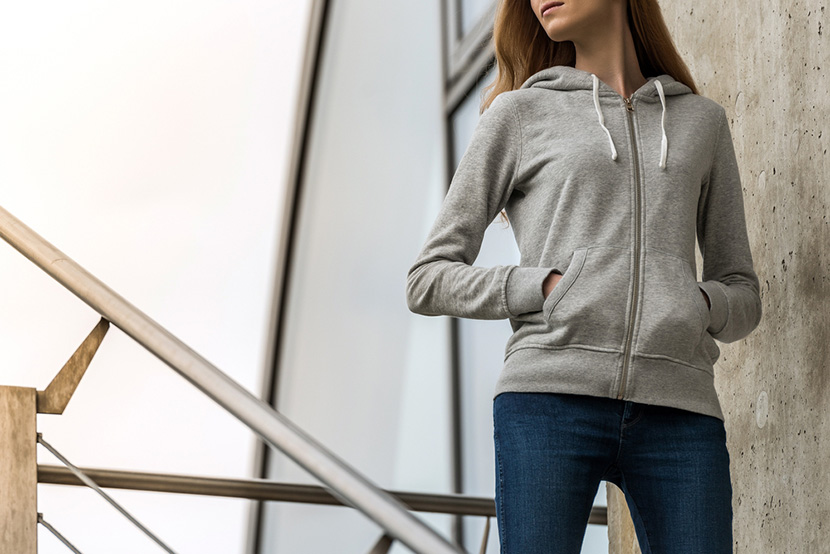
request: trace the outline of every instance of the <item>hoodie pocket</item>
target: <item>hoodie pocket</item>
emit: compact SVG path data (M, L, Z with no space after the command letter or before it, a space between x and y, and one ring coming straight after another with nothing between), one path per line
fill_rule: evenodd
M542 310L546 320L550 319L550 313L561 300L573 284L582 269L586 255L586 248L578 248L573 251L569 265L556 285L546 298L543 304Z
M708 308L688 263L683 259L652 250L646 252L643 286L642 310L636 349L641 354L669 358L691 364L695 352L700 344L709 322Z
M620 350L624 328L628 287L630 280L630 251L621 247L579 247L573 251L571 261L563 276L543 303L543 314L548 326L547 343L557 346L568 345L602 349Z
M720 357L720 350L711 334L706 331L703 336L703 349L706 356L705 360L708 365L714 365Z

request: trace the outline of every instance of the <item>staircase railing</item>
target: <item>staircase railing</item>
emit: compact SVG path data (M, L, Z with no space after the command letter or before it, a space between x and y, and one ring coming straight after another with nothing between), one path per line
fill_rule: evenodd
M331 494L346 504L359 510L415 552L434 554L457 553L461 551L407 510L405 505L381 489L273 408L256 397L156 322L91 274L0 206L0 237L83 301L99 314L132 338L250 428L268 444L284 453L325 485ZM36 511L25 515L17 522L12 519L21 511L15 508L0 514L8 516L3 524L9 532L0 537L0 546L5 546L2 541L14 541L18 535L30 536L37 523ZM36 470L26 458L35 452L36 432L28 433L36 418L34 410L27 417L24 453L22 462L14 451L6 456L13 459L0 458L0 462L8 462L8 467L25 467L30 477ZM7 412L22 415L38 396L23 392L7 405ZM35 554L36 546L22 550L16 541L0 551L22 554ZM37 494L34 489L20 491L31 500ZM27 489L19 481L14 488ZM1 479L6 472L0 471Z

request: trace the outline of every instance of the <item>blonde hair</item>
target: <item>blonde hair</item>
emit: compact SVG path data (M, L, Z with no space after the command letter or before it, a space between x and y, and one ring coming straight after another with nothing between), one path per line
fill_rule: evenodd
M575 66L576 56L575 47L571 41L556 42L549 38L531 8L528 0L500 0L495 17L493 34L497 71L496 79L482 91L480 113L484 112L498 95L504 92L518 89L532 75L546 68L558 65ZM664 20L657 0L627 0L627 16L641 73L646 77L667 74L690 88L694 94L699 94L688 68L677 50ZM503 209L501 214L505 222L509 222Z

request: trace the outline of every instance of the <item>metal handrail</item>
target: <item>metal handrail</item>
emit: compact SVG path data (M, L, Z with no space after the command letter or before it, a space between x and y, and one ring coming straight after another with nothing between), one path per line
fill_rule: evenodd
M404 504L378 487L270 406L256 397L152 319L115 292L7 211L0 206L0 237L92 308L236 417L273 447L281 451L318 479L342 502L359 510L415 552L434 554L456 554L462 551L408 511Z
M332 495L323 487L307 484L284 483L261 479L234 479L89 468L80 468L83 472L95 481L100 487L222 497L243 498L264 501L277 501L326 505L343 505L341 501ZM413 511L458 515L492 517L496 516L495 504L492 498L479 497L457 494L441 494L395 491L385 490ZM61 466L38 464L37 477L39 483L83 486L82 482L69 470ZM600 506L593 506L588 524L607 525L607 508Z

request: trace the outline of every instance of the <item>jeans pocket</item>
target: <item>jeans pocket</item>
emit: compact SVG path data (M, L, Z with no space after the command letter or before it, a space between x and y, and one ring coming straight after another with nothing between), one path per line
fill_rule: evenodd
M709 322L708 308L688 263L681 258L652 250L646 251L643 285L642 312L637 343L637 351L642 354L669 358L691 364L696 349L700 345Z
M620 350L624 331L628 287L630 280L630 250L622 248L591 246L575 249L569 266L543 305L543 313L549 328L547 341L554 346L576 345L604 349Z

